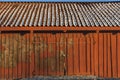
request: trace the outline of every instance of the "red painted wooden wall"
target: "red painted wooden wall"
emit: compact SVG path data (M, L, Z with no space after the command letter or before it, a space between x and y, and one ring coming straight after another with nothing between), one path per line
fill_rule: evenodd
M80 32L58 33L52 34L54 33L44 33L46 32L41 33L37 32L33 33L33 37L31 39L30 35L31 36L29 32L24 34L18 33L10 33L4 32L0 34L0 79L6 78L7 79L20 78L36 76L41 76L39 75L46 76L51 76L74 75L92 75L102 77L112 77L116 78L120 77L120 57L119 59L120 53L120 33L104 32L95 33L93 32L86 33Z

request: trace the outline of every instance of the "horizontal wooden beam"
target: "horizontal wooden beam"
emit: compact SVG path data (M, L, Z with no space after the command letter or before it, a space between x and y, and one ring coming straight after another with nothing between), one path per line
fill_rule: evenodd
M0 27L0 31L32 31L30 30L35 31L66 31L64 32L69 31L104 31L115 30L119 31L120 29L120 27L63 27L59 26L61 27Z

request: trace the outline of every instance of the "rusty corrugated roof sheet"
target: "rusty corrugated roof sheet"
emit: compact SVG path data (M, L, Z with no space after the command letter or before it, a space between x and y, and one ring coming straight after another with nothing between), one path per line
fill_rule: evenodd
M8 26L12 27L19 26L67 26L65 27L70 26L120 26L120 2L112 2L110 3L0 3L0 26Z

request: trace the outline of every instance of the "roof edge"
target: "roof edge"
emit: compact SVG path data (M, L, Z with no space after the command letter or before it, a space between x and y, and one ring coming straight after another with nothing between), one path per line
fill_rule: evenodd
M116 26L112 27L106 26L108 27L0 27L0 31L66 31L64 32L69 31L92 31L90 30L95 31L110 31L108 30L115 31L120 31L120 26L118 26L114 27Z

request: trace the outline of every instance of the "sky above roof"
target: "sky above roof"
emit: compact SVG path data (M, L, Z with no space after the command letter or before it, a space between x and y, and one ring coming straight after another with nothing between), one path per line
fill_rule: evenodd
M17 1L22 2L27 2L25 1L30 2L101 2L114 1L120 1L120 0L0 0L0 1L5 2L7 1L12 2L19 2Z

